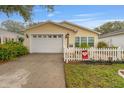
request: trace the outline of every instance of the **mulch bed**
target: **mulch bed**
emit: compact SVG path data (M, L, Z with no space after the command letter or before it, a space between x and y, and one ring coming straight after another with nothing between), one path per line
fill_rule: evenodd
M100 61L101 60L97 61L92 60L94 61L86 60L88 61L70 61L66 64L91 64L102 65L106 65L119 64L124 64L124 60L120 61L119 60L117 61L107 61L102 60Z
M0 65L8 63L10 61L0 61Z
M118 61L118 62L107 61L71 61L66 64L91 64L102 65L106 65L119 64L124 64L124 62L120 61L122 62Z

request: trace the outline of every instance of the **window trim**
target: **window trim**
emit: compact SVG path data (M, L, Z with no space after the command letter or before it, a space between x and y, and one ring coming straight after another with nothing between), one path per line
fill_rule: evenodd
M82 44L82 37L80 37L80 44ZM86 42L88 45L87 41L88 43L87 37L83 37L86 38Z
M88 46L89 44L89 38L93 38L93 48L94 46L94 41L95 41L94 37L88 37ZM91 45L91 47L92 47L92 46Z
M93 44L94 42L93 47L95 46L95 37L91 36L76 36L75 39L75 45L77 43L76 40L77 37L79 37L79 45L81 45L81 40L82 42L81 38L84 37L86 37L86 41L87 45L89 45L89 41L88 38L91 37L94 39L94 40Z

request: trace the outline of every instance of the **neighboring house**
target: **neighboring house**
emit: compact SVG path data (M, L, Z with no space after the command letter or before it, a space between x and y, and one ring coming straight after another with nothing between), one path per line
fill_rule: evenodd
M101 34L99 37L99 41L103 41L107 43L110 47L113 46L124 48L124 29L121 29L121 30L110 32L105 34Z
M0 28L0 43L2 44L8 41L18 41L19 36L20 37L23 37L23 35L16 33L8 31L5 30Z
M94 47L97 45L98 39L98 35L99 33L97 32L84 27L64 21L60 23L58 23L50 21L45 21L47 22L41 23L39 24L31 27L27 29L26 30L25 35L25 39L24 43L29 49L31 54L32 53L62 53L64 48L71 47L75 47L75 42L76 44L87 43L89 46Z

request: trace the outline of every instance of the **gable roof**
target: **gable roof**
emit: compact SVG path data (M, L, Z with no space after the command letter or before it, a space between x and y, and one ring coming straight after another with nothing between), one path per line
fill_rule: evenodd
M107 33L103 34L100 35L99 38L103 38L113 36L119 35L120 34L124 34L124 29L120 29L122 30L118 30Z
M97 34L101 34L98 32L85 27L83 27L73 23L65 21L59 23L51 21L45 21L47 22L42 22L33 26L30 27L24 30L24 31L34 28L38 27L45 24L50 23L61 27L72 31L74 32L78 32L78 30L72 28L67 26L64 26L63 23L66 23L72 26L75 26L80 28L83 29L90 31Z
M63 21L64 22L60 22L60 24L66 23L73 26L79 27L79 28L87 30L93 32L97 34L101 34L98 32L85 27L72 23L71 22Z
M77 31L69 27L64 26L58 23L51 21L45 21L47 22L42 22L36 25L30 27L25 30L27 30L38 27L45 24L50 23L58 26L72 31L74 32L78 32Z

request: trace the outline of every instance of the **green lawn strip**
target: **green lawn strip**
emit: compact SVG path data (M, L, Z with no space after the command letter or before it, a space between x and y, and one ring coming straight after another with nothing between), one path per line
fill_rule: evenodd
M67 87L74 87L78 88L82 87L87 88L94 87L92 88L99 87L106 88L111 87L109 88L120 87L118 88L124 87L124 79L117 74L119 73L117 73L119 69L124 69L124 64L120 64L104 65L93 65L87 64L89 65L85 64L65 64L65 75Z

